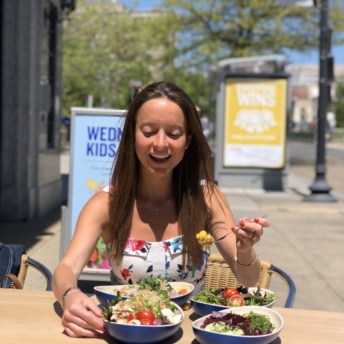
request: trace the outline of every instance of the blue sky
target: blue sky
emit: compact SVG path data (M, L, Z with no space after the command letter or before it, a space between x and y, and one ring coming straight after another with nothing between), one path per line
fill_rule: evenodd
M312 51L307 53L291 52L289 57L292 64L315 64L319 63L319 49L317 48ZM134 4L139 4L137 8L142 9L149 9L155 6L161 0L117 0L127 6ZM332 46L332 55L334 56L334 60L335 64L340 64L344 65L344 45L339 46Z
M301 53L295 52L291 53L290 58L293 64L315 64L319 63L319 50L315 48L312 52L308 53ZM344 45L340 45L342 46L332 46L332 55L334 59L335 64L340 65L344 65Z

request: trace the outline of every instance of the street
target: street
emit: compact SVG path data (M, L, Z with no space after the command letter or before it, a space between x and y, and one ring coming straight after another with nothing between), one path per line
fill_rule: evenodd
M292 141L289 145L289 155L290 171L295 174L302 176L310 180L311 184L313 183L316 177L316 143L304 143ZM344 144L334 144L328 143L326 149L326 180L332 188L332 193L336 196L338 192L344 198L344 179L342 175L344 170Z
M305 189L307 189L307 194L310 193L308 187L315 181L316 175L316 143L309 143L294 141L289 141L287 151L287 169L293 174L304 178L309 184L305 185ZM340 142L336 143L326 143L326 181L332 188L331 192L335 197L344 199L344 178L341 176L344 170L344 142ZM211 140L209 143L213 151L216 155L216 149L215 142Z

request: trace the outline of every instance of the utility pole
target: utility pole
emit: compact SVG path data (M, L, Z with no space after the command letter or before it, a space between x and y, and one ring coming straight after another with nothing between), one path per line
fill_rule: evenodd
M330 56L331 46L331 31L328 26L328 0L322 0L320 3L320 55L319 87L318 110L317 116L318 120L317 133L316 166L316 177L314 182L309 187L311 194L305 197L304 201L317 202L335 202L336 200L330 193L332 187L326 182L326 169L325 146L326 117L329 105L329 90L330 82L332 77L330 69L333 65L333 60Z

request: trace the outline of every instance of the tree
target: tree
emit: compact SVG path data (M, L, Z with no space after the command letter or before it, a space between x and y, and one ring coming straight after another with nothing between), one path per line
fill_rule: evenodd
M138 80L144 85L163 77L165 69L169 69L172 64L174 44L166 45L168 39L173 41L173 36L161 23L163 19L161 15L152 14L148 15L138 15L131 11L103 1L93 1L79 0L76 9L70 16L70 20L64 22L63 59L63 114L68 114L71 106L85 106L85 99L87 95L92 94L94 99L94 106L125 109L130 99L130 84ZM161 63L161 53L169 52ZM154 34L158 29L158 34Z
M174 82L187 91L196 103L204 102L202 107L212 118L215 113L209 103L209 86L206 81L210 66L216 64L219 60L230 57L241 57L284 52L286 48L305 51L319 45L319 8L307 8L292 6L280 6L278 0L161 0L161 4L148 13L118 7L120 3L111 3L100 0L78 0L76 11L72 12L70 21L64 23L63 60L63 110L66 115L71 106L85 106L85 96L92 93L96 106L126 109L130 96L130 83L138 79L144 86L153 81L166 80ZM338 34L344 31L344 0L330 0L331 22L334 30L333 43L344 43L344 38Z
M225 58L234 57L244 57L276 53L283 53L288 48L300 51L306 51L319 45L319 8L307 8L295 6L281 6L278 0L271 0L267 1L255 0L164 0L161 5L170 15L170 24L179 26L179 37L184 37L178 41L179 59L187 69L191 67L206 69L209 65ZM344 0L332 0L330 8L333 29L336 34L344 31ZM344 38L334 34L334 42L344 44Z

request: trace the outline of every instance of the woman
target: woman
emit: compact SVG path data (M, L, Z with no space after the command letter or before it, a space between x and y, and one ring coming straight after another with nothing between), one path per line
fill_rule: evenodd
M227 236L216 245L239 281L246 286L253 286L259 278L260 264L253 247L263 233L263 227L270 225L266 219L242 220L239 227L235 227L233 216L224 196L213 182L211 151L204 134L194 103L182 90L172 83L160 82L149 85L134 98L128 110L121 140L115 162L110 186L95 194L86 204L80 214L72 240L54 274L53 289L57 300L61 302L64 309L62 323L67 334L72 337L85 336L97 336L96 330L103 330L102 313L91 299L77 288L77 280L101 236L107 247L115 282L123 284L134 283L147 276L166 278L170 280L183 280L194 284L196 293L203 287L206 264L208 254L196 240L196 234L204 229L216 239Z

